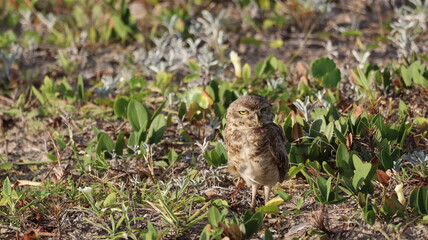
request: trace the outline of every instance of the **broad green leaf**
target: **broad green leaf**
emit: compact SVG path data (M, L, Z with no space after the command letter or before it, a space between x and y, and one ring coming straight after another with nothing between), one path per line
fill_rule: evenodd
M123 154L123 150L126 146L125 140L124 137L124 133L122 130L118 135L116 139L115 148L114 146L115 153L122 157Z
M302 163L300 163L296 166L294 166L290 167L289 172L288 174L290 178L292 178L298 174L303 168L304 170L305 165ZM296 149L298 148L293 148Z
M336 163L338 167L342 171L344 175L348 177L352 176L353 173L352 172L353 169L351 164L350 163L350 156L345 144L341 143L343 144L340 144L337 150L336 157Z
M152 121L148 130L147 139L148 141L146 142L153 144L153 143L157 143L161 141L163 137L163 135L166 129L166 120L164 115L163 114L159 114Z
M410 87L412 82L411 80L412 78L412 74L411 70L405 67L406 66L401 66L400 69L402 78L404 83L406 87Z
M327 125L324 130L324 135L326 136L328 143L329 141L330 143L333 136L334 128L334 124L335 123L331 122L328 124Z
M259 62L256 67L256 71L255 69L257 77L261 77L265 72L265 70L267 66L267 61L265 60L263 60Z
M149 123L150 125L151 121L152 121L162 112L163 108L166 103L166 101L163 101L153 114L151 116L151 120Z
M330 166L327 162L323 161L322 164L322 168L323 166L324 172L325 172L331 176L335 176L336 175L335 172Z
M127 116L130 123L132 127L135 131L139 131L141 129L145 130L147 127L148 122L150 118L149 112L148 111L143 104L135 100L131 100L128 105L127 112Z
M320 199L317 199L322 203L324 203L329 200L328 199L329 192L328 191L327 180L324 178L320 176L319 175L316 179L316 186L317 186L320 193Z
M370 163L362 163L361 165L357 165L355 171L354 171L355 173L352 180L352 184L354 188L354 189L358 189L360 185L364 182L371 171L372 167L372 164Z
M103 206L106 207L108 207L112 205L116 202L117 197L115 193L113 193L115 192L111 193L107 196L103 202Z
M309 131L309 135L312 137L322 136L326 126L324 119L316 119L312 124Z
M242 78L244 82L248 82L251 76L251 69L250 65L246 63L247 64L244 64L242 71Z
M222 221L222 218L218 209L214 206L212 206L208 211L208 221L212 226L217 227L218 225L218 223Z
M374 211L372 210L368 210L370 211L364 212L363 217L366 222L370 225L374 225L376 217Z
M326 73L323 77L323 85L325 88L329 88L332 89L336 88L341 78L341 73L339 69L337 68L335 68L335 69Z
M417 186L419 187L415 187L412 191L409 198L409 204L411 208L418 210L418 212L422 213L423 214L428 214L428 190L423 186Z
M321 78L329 72L334 70L336 69L336 65L333 60L332 60L328 58L320 58L311 63L311 69L312 75L316 78Z
M1 194L5 197L10 196L12 192L12 190L10 182L9 177L6 177L4 181L3 180L3 184L2 193Z
M337 138L341 144L346 144L346 139L341 131L335 127L334 130L335 133Z
M292 199L292 196L283 191L279 190L278 189L278 194L284 201L288 201Z
M170 165L174 163L178 158L179 155L175 152L174 148L170 149L170 150L167 155L168 162Z
M264 240L274 240L273 236L269 229L267 228L266 228L264 236Z
M114 148L114 143L110 137L107 134L103 133L99 133L98 143L97 146L96 152L99 156L103 151L112 152Z
M255 212L251 217L249 221L245 221L244 223L246 232L245 235L246 239L251 238L254 234L258 232L262 226L263 214L264 213L259 212Z
M114 112L117 117L126 118L127 116L127 108L129 103L129 99L126 97L120 97L116 99L114 103Z

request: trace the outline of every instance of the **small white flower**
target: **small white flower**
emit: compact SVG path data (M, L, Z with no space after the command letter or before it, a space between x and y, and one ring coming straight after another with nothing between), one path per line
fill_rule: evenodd
M396 189L394 189L397 194L398 200L403 206L407 203L406 202L403 191L403 184L401 184L403 183L399 184L394 188Z
M92 189L93 191L92 187L87 187L83 188L79 187L78 190L79 191L83 193L84 195L88 200L91 204L94 203L94 199L92 193Z
M85 194L92 194L92 188L91 187L87 187L83 188L79 187L78 190L79 191Z
M235 51L231 51L233 52L230 52L230 59L234 67L235 71L235 75L238 77L242 76L241 75L241 60L237 53Z
M244 234L246 233L246 229L244 224L240 224L239 227L240 231Z

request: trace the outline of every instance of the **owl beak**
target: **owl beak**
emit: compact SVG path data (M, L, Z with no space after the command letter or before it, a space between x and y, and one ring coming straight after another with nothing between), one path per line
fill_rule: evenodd
M255 120L258 125L260 125L259 115L257 114L255 114Z

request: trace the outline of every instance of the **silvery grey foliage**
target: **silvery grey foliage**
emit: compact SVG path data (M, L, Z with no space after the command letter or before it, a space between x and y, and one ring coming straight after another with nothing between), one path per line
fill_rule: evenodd
M3 50L0 50L0 56L2 59L4 63L3 66L5 67L1 68L0 69L0 77L4 74L5 74L6 80L9 81L11 80L10 69L14 60L20 57L22 52L22 48L18 45L17 44L13 44L10 49L9 53ZM1 77L0 79L1 81Z
M120 82L124 79L123 78L121 74L119 74L114 77L110 75L103 75L101 79L101 81L103 85L100 87L95 89L95 93L96 93L101 97L105 97L109 94L114 92L115 91L118 84Z
M219 15L215 17L207 11L203 11L202 16L190 22L189 31L193 36L193 38L183 39L180 33L175 31L174 26L179 17L175 15L168 19L163 19L163 24L168 31L161 37L153 39L154 47L148 50L140 49L133 52L134 59L145 71L154 73L161 72L174 72L179 70L188 71L187 65L190 59L197 59L202 69L202 74L207 73L209 69L211 74L222 74L210 69L220 63L215 58L212 49L219 45L225 44L226 37L222 29L224 26L222 23L225 17L224 11L221 11Z
M316 102L321 104L323 108L325 108L329 109L330 107L330 103L325 100L324 98L326 91L324 88L322 91L318 91L315 95L316 99L317 98Z
M278 87L278 86L283 84L284 83L284 79L283 77L279 77L275 79L268 79L267 82L268 86L269 86L273 89L279 88Z
M400 171L404 163L405 162L406 162L416 167L420 167L424 169L427 169L428 167L428 156L426 156L423 152L419 151L417 151L412 153L406 154L404 154L398 161L394 162L394 170L396 171Z
M327 41L324 46L327 53L330 58L338 57L339 55L338 47L333 45L332 41L331 40L327 40Z
M406 5L395 9L395 13L397 17L395 21L391 23L392 30L388 37L394 44L398 46L398 53L399 57L408 57L414 52L418 53L419 48L415 42L415 40L422 32L426 31L427 27L428 15L428 1L416 0L409 0L413 5L413 7Z
M223 30L224 24L223 24L225 17L225 10L220 11L219 16L215 17L209 12L206 10L202 10L202 17L198 17L197 19L192 21L188 31L195 36L205 41L209 46L222 45L226 42L226 36Z
M19 11L22 17L21 17L20 21L19 21L23 30L32 30L33 28L32 19L32 14L31 10L27 9L20 9Z
M367 62L368 58L370 55L371 54L370 51L360 52L358 52L354 50L352 50L352 53L354 57L355 57L359 64L359 66L357 66L361 69L364 68L364 64Z
M325 13L330 13L334 4L332 3L328 0L298 0L297 2L306 9L312 9L318 12Z
M309 97L310 96L306 96L304 102L299 99L298 99L294 102L293 103L298 109L300 111L303 113L305 121L308 122L309 120L310 113L314 110L315 106L315 104L311 104Z

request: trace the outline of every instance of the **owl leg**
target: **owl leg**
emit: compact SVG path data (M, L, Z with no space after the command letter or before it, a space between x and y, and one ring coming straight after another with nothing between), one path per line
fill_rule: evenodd
M264 185L265 202L265 206L266 205L269 199L270 192L271 188L272 187L268 185Z
M251 205L251 209L255 210L253 209L255 209L256 201L255 203L256 197L258 186L257 184L252 184L252 192Z

